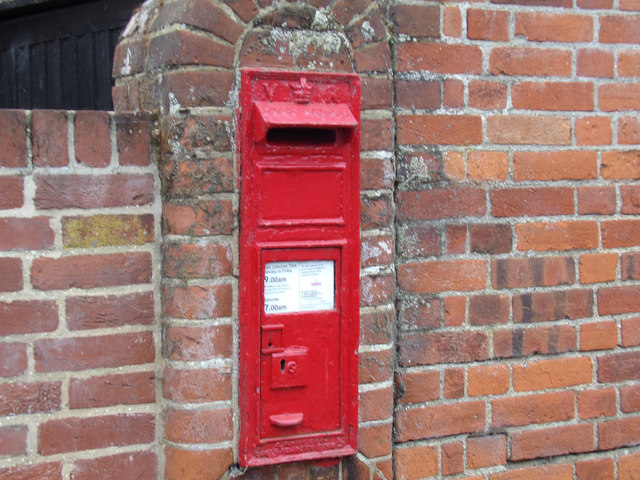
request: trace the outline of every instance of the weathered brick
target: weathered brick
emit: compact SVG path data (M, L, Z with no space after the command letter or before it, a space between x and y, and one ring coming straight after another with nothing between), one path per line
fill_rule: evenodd
M442 100L443 106L451 108L460 108L464 106L464 82L457 79L446 79L443 83L443 96L442 94L443 102Z
M33 263L31 273L31 282L35 289L42 290L52 290L74 288L90 288L149 283L151 279L151 254L144 252L136 252L105 255L85 255L56 258L37 258Z
M480 74L482 70L482 53L479 47L468 45L449 45L438 43L408 42L397 45L397 67L399 71L427 70L433 73L448 74L466 73L473 74Z
M232 352L233 344L232 328L228 325L208 327L170 327L165 330L163 340L163 353L165 357L171 360L184 361L207 360L215 358L229 358Z
M130 405L150 403L155 402L155 372L137 372L139 373L117 374L98 377L80 378L72 378L69 383L69 408L73 409L80 408L96 408L115 405Z
M604 117L585 117L576 119L575 131L576 143L579 145L608 145L612 143L612 134L611 119Z
M510 40L509 27L509 22L510 16L508 11L501 11L474 9L467 10L467 35L468 39L481 40L506 41Z
M115 119L116 125L118 160L119 165L132 166L145 166L150 164L151 146L151 135L150 133L152 120L149 115L137 112L116 113Z
M57 480L62 480L62 463L56 462L51 462L49 463L40 463L21 465L5 468L0 468L0 477L7 480L34 480L38 479Z
M475 80L469 81L469 106L475 108L484 109L488 110L493 109L497 110L502 109L506 106L507 88L505 84L498 82L494 82Z
M68 117L67 112L50 110L34 110L32 113L32 135L33 165L41 167L63 167L69 165L68 138ZM82 131L77 133L82 135Z
M481 431L485 424L485 404L481 401L470 401L436 406L428 406L399 411L396 415L397 440L401 442Z
M640 84L624 84L606 84L598 87L599 108L603 111L615 111L640 110Z
M492 417L491 428L498 429L508 427L557 422L570 420L574 418L575 393L564 391L495 399L491 401L492 411Z
M590 42L593 38L593 21L592 17L585 15L563 14L559 13L517 12L516 16L515 36L522 36L531 41L546 42Z
M35 178L36 187L35 206L41 209L81 208L86 209L141 205L145 205L151 203L153 199L153 178L149 175L127 174L103 175L70 175L40 175ZM100 191L100 195L95 194Z
M527 181L584 180L597 178L598 172L598 160L596 152L582 151L557 151L553 152L515 152L513 156L513 175L515 181Z
M470 291L483 289L486 285L487 265L484 260L446 260L442 261L435 261L408 263L398 266L398 283L399 287L413 293L426 293L448 291Z
M364 237L361 241L361 266L366 267L376 265L383 265L393 263L393 241L391 237L383 235L378 235L371 237Z
M620 76L627 77L633 77L640 76L640 53L635 49L628 50L623 50L618 53L618 72Z
M474 151L468 153L467 166L467 179L473 181L502 181L506 180L508 174L509 166L508 154L506 152L484 151Z
M51 420L40 424L38 430L38 452L43 455L48 455L76 451L153 442L155 435L154 414L134 414L128 415L120 414L94 417Z
M163 375L163 396L171 401L181 403L197 403L227 400L231 400L231 371L225 368L221 369L214 368L208 369L185 369L165 368Z
M411 446L404 448L398 448L394 450L394 458L396 478L399 480L415 480L423 478L426 476L434 476L438 474L438 451L437 447L431 446Z
M397 33L409 35L413 37L439 37L439 23L440 17L438 5L401 5L394 6L394 16Z
M361 196L360 217L361 222L360 226L361 230L367 230L388 227L392 220L394 211L391 203L391 199L389 195L384 194L379 196L370 196L366 195Z
M67 325L70 330L80 330L102 328L113 328L128 325L151 325L154 321L154 314L153 293L138 293L122 295L69 297L66 300L66 315Z
M571 141L571 121L565 117L513 115L505 116L492 116L487 119L487 134L490 141L497 144L546 145L569 145Z
M499 358L519 357L537 354L553 354L576 351L578 343L577 338L577 333L575 327L564 325L554 325L531 328L520 328L499 330L494 332L493 339L493 349L494 357Z
M627 117L622 117L618 119L618 143L621 144L635 145L640 143L640 121L637 117L629 116Z
M598 427L598 448L601 450L609 450L625 446L634 446L640 443L640 417L637 416L599 422Z
M627 347L636 346L640 345L640 317L635 317L633 318L623 319L621 323L621 341L620 346Z
M42 339L34 341L35 371L40 372L73 371L97 368L104 368L153 363L155 356L154 338L151 332L142 332L140 333L127 333L99 336L50 339Z
M240 67L269 68L273 68L294 67L294 60L289 49L288 40L277 38L273 39L268 32L254 31L249 32L245 38L239 58Z
M22 383L4 384L0 385L0 415L7 416L26 414L43 413L60 411L62 403L61 397L62 393L62 383L58 381L56 382L42 382Z
M612 186L583 186L578 188L578 213L582 215L604 215L614 213L616 209L616 189Z
M0 176L0 210L4 210L22 207L24 202L23 186L24 182L22 177L14 176Z
M636 185L623 185L619 187L622 200L621 213L626 214L635 214L640 213L640 187Z
M440 372L436 371L409 371L401 374L396 377L396 389L399 395L398 400L401 404L407 405L421 403L438 399L440 396Z
M147 68L151 69L167 65L204 65L230 68L233 64L234 53L233 48L202 34L183 30L171 30L151 39L148 48Z
M640 245L640 221L636 220L609 220L601 223L602 245L605 248L609 248L630 247Z
M569 215L574 213L574 189L566 187L532 187L530 188L512 188L492 190L490 194L492 215L498 217L528 216Z
M515 391L524 391L539 390L551 388L558 388L576 385L591 383L592 379L592 372L593 368L591 359L587 357L573 357L569 358L548 359L529 362L522 365L513 365L513 385Z
M598 381L602 383L611 382L618 382L628 380L632 380L640 378L640 352L622 352L624 353L606 354L598 357Z
M4 109L0 114L0 167L18 168L27 166L27 131L25 111Z
M97 478L104 480L120 480L126 471L126 475L137 480L153 480L157 478L157 465L158 461L155 453L151 451L141 451L88 459L82 459L74 461L70 479L73 480L89 480Z
M640 385L630 385L626 386L620 386L620 407L622 412L629 413L640 411ZM615 397L615 391L614 393L614 399ZM613 405L615 406L615 401Z
M640 288L633 286L624 286L620 287L614 287L602 288L598 290L598 313L601 315L612 315L624 313L629 313L640 312Z
M360 306L370 306L387 304L393 302L394 293L396 286L394 280L396 279L390 275L382 274L376 275L368 275L360 277Z
M393 376L393 358L392 351L387 349L376 352L359 353L359 362L358 379L360 384L384 382L390 380Z
M219 443L231 440L233 435L233 416L231 410L226 408L209 410L183 410L175 408L170 408L165 411L164 418L164 438L175 443L186 443L190 444L205 443Z
M612 78L614 73L614 56L612 52L598 49L579 49L577 57L577 72L578 76L601 78Z
M518 238L517 250L532 250L537 251L560 250L591 249L597 248L599 243L599 229L596 222L588 221L561 221L557 222L524 223L515 225L516 234Z
M430 190L405 191L398 192L396 198L398 220L431 220L443 218L476 217L483 215L486 211L485 202L485 194L482 189L474 188L437 188Z
M517 461L545 457L587 452L594 450L594 439L593 426L589 424L572 425L562 426L513 433L510 440L511 446L510 460Z
M102 168L107 167L111 162L110 118L108 112L90 111L81 111L76 111L74 125L74 146L75 156L78 163L91 167Z
M360 186L361 190L369 190L391 188L394 180L394 171L390 160L382 158L361 158Z
M7 335L51 332L58 328L58 309L55 301L37 300L29 301L0 302L0 335Z
M445 231L445 249L447 253L454 254L464 254L466 250L467 227L463 225L447 225Z
M618 344L618 332L617 323L610 321L602 321L604 322L591 323L582 325L580 331L580 347L581 351L605 350L615 348Z
M63 244L65 248L87 248L107 246L134 245L140 245L154 241L154 217L150 215L97 215L86 217L62 217L62 224Z
M361 151L392 150L393 146L392 127L391 119L365 119L367 118L361 120Z
M361 79L361 94L362 110L376 109L383 109L391 107L392 103L393 89L393 85L392 81L386 78L368 78L366 77Z
M185 286L165 286L164 293L164 311L165 315L178 318L199 319L227 317L231 316L232 308L232 289L230 284L223 284L221 285Z
M180 197L193 197L224 192L229 192L233 190L233 167L230 159L222 157L211 159L187 159L183 160L173 159L163 165L162 173L165 180L163 186L163 193L173 198Z
M378 425L364 426L358 427L358 448L360 453L369 458L379 457L391 454L392 450L391 438L392 428L392 423Z
M226 200L203 200L191 204L163 203L163 229L164 233L169 234L199 236L203 236L223 234L230 234L233 227L233 208L231 202Z
M462 16L460 10L457 6L446 6L443 11L442 18L442 25L443 35L454 38L461 38L462 34Z
M506 224L479 224L469 226L470 248L471 252L476 253L484 253L493 254L510 252L512 248L512 233L511 226Z
M484 365L469 367L467 381L467 389L469 397L470 396L497 395L506 393L510 384L510 378L509 367L504 364L498 364L494 365Z
M575 283L575 261L569 257L533 257L531 258L517 258L495 259L491 261L491 282L497 288L513 288L539 286L549 286Z
M472 325L484 325L503 324L509 322L510 310L510 300L508 296L504 295L474 295L469 300L469 323Z
M398 360L401 366L422 365L428 365L440 363L464 363L473 361L486 360L489 356L489 338L485 332L413 332L402 334L399 343L399 355Z
M418 109L435 109L439 107L441 103L440 86L440 82L429 80L406 81L402 80L396 80L395 85L396 101L398 106L403 108Z
M489 61L491 74L498 75L548 76L571 76L571 51L562 49L551 49L516 47L496 47L491 50Z
M580 255L580 263L579 267L580 283L587 284L614 281L616 277L618 258L617 254L599 253L587 254Z
M600 43L640 43L640 39L638 35L640 31L640 20L637 16L621 15L606 15L599 18L600 25L599 36Z
M464 471L464 445L460 442L449 442L441 445L442 471L443 475L453 475Z
M27 454L27 439L28 429L26 425L13 425L9 426L4 426L0 427L0 455L5 456L18 456Z
M580 461L576 463L576 474L577 480L614 480L614 463L612 458L599 458L597 459Z
M31 218L0 218L0 250L35 250L52 249L55 235L53 230L50 226L48 217L33 217Z
M546 480L550 479L557 480L573 480L573 464L558 464L556 465L546 465L542 466L538 465L530 467L508 470L503 472L490 474L489 480ZM540 4L550 0L533 0ZM493 2L500 1L504 2L508 0L492 0ZM515 0L521 3L527 0Z
M393 416L393 393L391 387L364 391L359 393L358 406L358 416L359 422L364 422L389 419Z
M386 72L392 68L392 60L390 47L388 41L383 41L377 43L360 47L355 53L354 58L355 68L356 72L377 72L382 73ZM349 66L346 70L350 70L350 63L348 54L345 48L344 52L345 58L344 64Z
M232 255L231 246L225 242L218 242L210 244L172 244L164 246L164 257L163 270L165 275L169 277L186 279L193 278L212 278L231 275L232 265Z
M165 468L164 475L167 480L204 479L208 477L213 478L220 478L234 461L233 452L231 447L214 449L196 450L176 449L168 445L165 449Z
M578 410L578 418L584 419L615 416L616 412L616 395L614 389L601 389L599 390L586 390L578 392L577 402Z
M402 115L397 117L397 143L404 145L423 145L427 144L446 145L465 145L480 144L482 140L482 123L480 117L468 115Z
M506 464L507 444L506 435L491 435L483 437L472 437L468 438L466 443L467 447L467 460L469 467L474 469Z
M449 399L464 397L465 383L465 370L462 368L447 368L444 373L443 393L443 397Z
M22 343L0 343L0 358L2 358L2 362L0 362L0 377L14 377L23 374L26 370L28 365L27 350L27 345Z
M373 311L375 312L362 313L360 317L360 342L363 345L388 344L391 342L391 334L392 328L395 322L395 314L388 311Z

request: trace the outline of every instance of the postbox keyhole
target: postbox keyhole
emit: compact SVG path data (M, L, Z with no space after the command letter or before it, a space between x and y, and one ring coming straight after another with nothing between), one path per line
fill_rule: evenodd
M284 373L285 371L286 362L285 359L282 359L280 363L281 373Z

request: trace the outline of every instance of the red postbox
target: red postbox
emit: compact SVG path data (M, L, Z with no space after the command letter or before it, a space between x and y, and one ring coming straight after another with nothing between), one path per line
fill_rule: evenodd
M239 454L242 466L255 466L301 460L337 457L356 453L357 433L360 238L359 233L359 137L360 83L358 75L302 72L243 70L242 77L238 143L241 160L240 270L239 301L240 362L239 383L240 423Z

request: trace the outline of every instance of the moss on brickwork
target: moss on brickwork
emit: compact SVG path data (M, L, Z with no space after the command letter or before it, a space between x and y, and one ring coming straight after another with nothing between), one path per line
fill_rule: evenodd
M153 219L151 215L96 215L88 217L67 217L62 219L63 233L63 244L65 248L86 248L108 246L131 245L141 245L153 241L154 237L153 226Z

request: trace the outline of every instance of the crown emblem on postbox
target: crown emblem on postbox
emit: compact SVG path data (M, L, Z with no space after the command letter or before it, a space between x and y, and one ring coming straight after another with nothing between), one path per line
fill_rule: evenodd
M312 85L308 84L305 77L301 77L299 85L292 85L293 94L295 102L299 104L304 104L310 102L311 95Z

